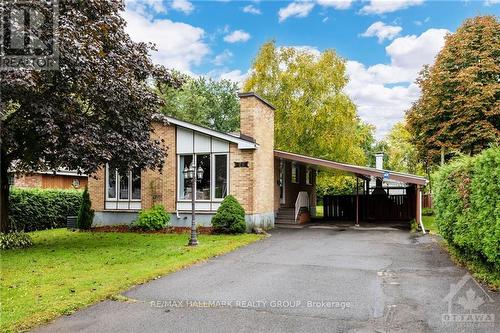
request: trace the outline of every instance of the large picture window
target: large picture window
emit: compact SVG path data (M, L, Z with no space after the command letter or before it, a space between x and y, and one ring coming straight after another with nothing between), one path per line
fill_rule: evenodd
M228 156L225 154L220 154L218 155L214 155L215 173L214 171L215 184L214 199L223 199L227 194L228 176L227 178L228 170Z
M196 201L221 201L228 193L228 154L207 154L191 154L179 155L178 172L178 190L179 200L191 200L191 180L186 179L184 169L189 168L194 157L197 171L201 167L203 170L203 175L201 179L197 179L196 188Z
M201 179L197 179L196 194L196 200L211 200L211 169L210 154L196 154L196 170L199 170L200 167L204 170L203 175Z
M141 174L140 169L136 168L131 171L123 173L119 173L118 170L110 168L106 164L106 203L115 202L120 202L141 201ZM136 209L138 205L122 205L124 204L117 205L107 204L107 209Z
M193 159L193 155L192 154L188 155L180 155L179 160L179 168L178 172L179 186L179 199L186 200L191 199L191 189L190 180L186 179L186 174L185 176L184 170L189 168Z

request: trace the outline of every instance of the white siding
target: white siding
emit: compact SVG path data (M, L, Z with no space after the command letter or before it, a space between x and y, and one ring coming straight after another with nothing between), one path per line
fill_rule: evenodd
M205 135L195 132L195 139L194 137L195 142L194 144L196 153L201 153L210 152L210 136Z
M216 153L223 152L229 152L229 143L226 141L221 140L214 138L212 138L212 152Z
M177 127L177 152L178 154L193 153L193 131L189 130L179 127Z

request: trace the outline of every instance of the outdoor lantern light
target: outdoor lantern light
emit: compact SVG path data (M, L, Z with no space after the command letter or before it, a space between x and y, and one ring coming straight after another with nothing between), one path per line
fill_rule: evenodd
M192 211L191 236L188 245L191 246L196 246L198 245L196 229L195 210L196 186L197 180L203 178L204 171L201 166L196 169L194 160L195 159L193 155L193 160L190 165L189 168L185 167L183 172L186 176L186 179L191 179L191 189Z
M197 175L198 179L202 179L203 177L204 171L202 167L200 166L197 171Z

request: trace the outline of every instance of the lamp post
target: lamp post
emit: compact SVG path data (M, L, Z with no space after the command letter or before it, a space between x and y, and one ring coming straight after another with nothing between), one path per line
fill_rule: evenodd
M185 179L190 180L191 184L191 191L192 211L191 234L188 244L188 246L197 246L198 244L196 229L195 212L195 206L196 186L197 180L203 178L204 170L200 166L197 170L194 163L194 155L193 160L190 165L189 168L186 166L183 171L184 175L185 175Z

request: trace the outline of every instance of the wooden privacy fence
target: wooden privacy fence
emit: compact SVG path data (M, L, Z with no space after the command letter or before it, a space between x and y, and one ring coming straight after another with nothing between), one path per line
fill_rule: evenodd
M433 208L432 195L430 194L423 194L422 199L422 204L423 208Z
M359 220L376 220L380 221L389 220L393 220L408 221L415 218L415 198L411 191L408 195L368 195L362 194L358 196L359 204ZM323 198L324 204L324 219L337 220L342 220L355 221L356 217L356 195L337 195L333 196L326 196Z

